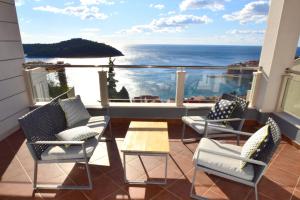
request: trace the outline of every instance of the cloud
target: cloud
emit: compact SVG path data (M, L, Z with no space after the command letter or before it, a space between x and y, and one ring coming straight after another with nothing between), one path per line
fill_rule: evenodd
M258 23L266 20L269 9L269 1L254 1L247 4L239 11L234 12L230 14L223 15L223 18L228 21L239 21L241 25L242 24L253 22Z
M56 14L60 14L79 17L83 20L88 19L94 19L103 20L107 18L108 16L100 12L98 7L93 7L95 6L90 7L82 5L78 6L70 6L62 8L60 8L52 6L47 5L47 6L34 7L33 10L48 12L54 13Z
M21 6L25 4L25 0L15 0L15 5L17 6Z
M188 25L195 24L206 24L212 22L212 19L211 19L205 15L201 16L189 15L173 15L175 16L165 17L161 18L152 20L149 24L143 25L138 25L134 26L127 30L123 30L119 32L124 33L129 33L158 32L168 32L166 33L175 32L180 32L188 27Z
M150 4L149 7L154 8L160 10L164 9L166 7L162 4Z
M224 3L230 0L183 0L179 6L181 11L185 11L191 9L208 9L212 11L215 11L224 10Z
M100 5L98 4L112 5L116 3L112 0L80 0L80 3L83 5Z
M265 33L265 30L244 30L232 29L234 30L230 30L226 32L227 34L238 35L253 35L257 34L255 35L260 35Z

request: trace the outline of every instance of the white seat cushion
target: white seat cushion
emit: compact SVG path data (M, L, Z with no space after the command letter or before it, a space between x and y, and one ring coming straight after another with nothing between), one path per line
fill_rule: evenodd
M108 116L94 116L88 119L89 120L84 120L74 125L74 127L83 126L87 126L100 135L103 133L108 124L110 120L110 117Z
M198 149L200 148L218 152L231 155L240 156L241 151L242 147L234 145L228 144L224 144L214 140L206 138L202 138L194 154L193 161L198 163L196 164L204 167L214 170L233 176L240 178L245 180L252 181L254 177L254 169L252 164L248 164L241 170L240 164L240 160L235 159L209 153L200 152L198 160L197 159Z
M192 128L200 134L204 134L204 130L205 122L206 117L202 116L183 116L182 119L183 122ZM210 129L209 127L217 127L222 128L233 129L231 126L227 125L227 126L220 122L221 123L208 123L208 132L210 134L218 133L223 132L214 129Z
M51 145L41 154L41 158L42 160L46 160L61 159L59 160L68 159L79 159L84 158L84 154L81 145L71 145L67 147L68 146L62 145L61 146L55 145ZM94 137L95 138L91 138L86 141L86 149L87 157L91 157L98 143L98 140Z

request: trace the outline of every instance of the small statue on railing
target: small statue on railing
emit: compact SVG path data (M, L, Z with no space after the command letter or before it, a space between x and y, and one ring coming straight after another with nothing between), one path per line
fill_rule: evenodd
M114 63L116 59L111 59L113 58L109 57L109 64L110 66L114 66Z

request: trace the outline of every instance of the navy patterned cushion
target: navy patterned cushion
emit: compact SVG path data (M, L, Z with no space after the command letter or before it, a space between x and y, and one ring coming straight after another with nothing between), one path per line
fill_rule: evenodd
M207 117L209 119L215 120L218 119L226 119L230 118L230 117L236 106L237 105L235 101L231 101L223 99L222 99L216 103L214 107L213 106Z
M276 144L280 142L281 138L281 132L278 125L277 124L272 118L268 118L268 121L265 123L269 125L269 130L271 134L273 142Z

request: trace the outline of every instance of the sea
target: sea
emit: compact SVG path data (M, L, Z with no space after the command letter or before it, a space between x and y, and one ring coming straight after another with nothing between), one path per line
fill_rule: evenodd
M153 65L166 66L176 66L179 68L151 68L147 67L143 68L115 68L116 89L119 90L124 86L127 90L131 99L145 95L152 96L156 96L163 102L170 102L175 99L176 87L176 70L182 70L186 71L185 82L185 91L184 95L186 99L199 98L209 98L219 96L223 93L228 92L232 92L244 96L251 87L252 78L251 74L234 74L228 75L227 71L224 67L232 64L254 60L259 60L261 50L261 46L199 45L129 45L127 46L117 47L125 56L113 58L115 65L138 65L149 66ZM80 95L85 103L92 103L100 99L98 72L107 68L66 68L66 74L69 86L75 87L75 93ZM80 65L108 65L108 58L26 58L26 62L39 61L54 63L61 61L65 63ZM48 81L52 79L56 76L49 74ZM296 55L300 56L300 50L298 47ZM193 66L193 68L185 68L183 67Z

